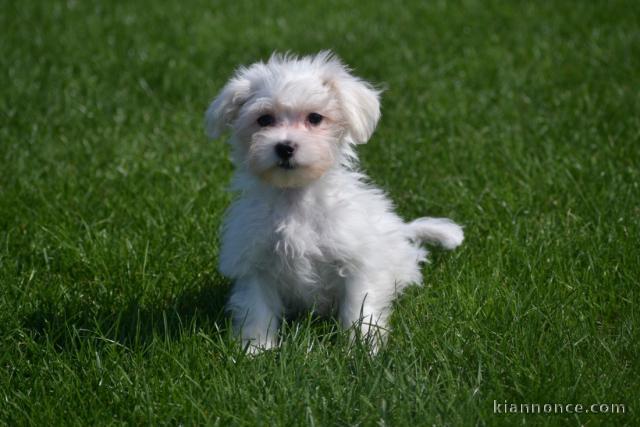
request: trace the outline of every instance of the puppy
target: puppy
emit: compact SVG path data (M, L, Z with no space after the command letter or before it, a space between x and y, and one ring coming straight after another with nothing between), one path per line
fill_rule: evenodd
M425 217L406 223L394 213L392 204L382 191L369 184L366 176L357 170L356 144L365 144L372 134L380 117L379 91L366 82L352 75L337 57L326 50L314 56L299 57L275 54L267 61L239 68L207 110L205 117L207 134L214 139L230 127L232 158L235 168L232 187L239 195L228 210L224 221L219 261L220 272L235 281L227 307L233 317L234 330L250 353L278 346L277 334L283 316L309 310L322 315L336 315L343 328L352 328L353 336L369 338L374 353L385 338L393 299L408 285L422 283L420 263L426 260L427 251L419 245L426 242L453 249L463 242L463 229L449 219Z

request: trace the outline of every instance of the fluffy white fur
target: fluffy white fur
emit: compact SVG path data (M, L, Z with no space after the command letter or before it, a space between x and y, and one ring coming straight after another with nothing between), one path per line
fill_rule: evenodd
M274 54L266 63L260 62L238 70L206 111L206 130L211 137L218 137L226 128L231 127L232 157L236 168L232 187L240 194L228 211L224 223L219 267L222 273L235 281L227 306L233 317L234 328L249 351L272 348L278 344L277 331L284 315L310 310L323 315L336 315L345 329L354 326L370 339L375 350L386 333L392 300L408 285L422 283L420 263L426 260L427 251L419 245L426 241L452 250L463 242L463 229L447 218L422 218L406 223L394 213L392 204L380 190L367 183L366 177L355 170L357 162L354 146L368 141L380 117L379 91L355 76L331 53L324 51L314 56L298 57ZM290 144L295 152L286 161L277 153L276 144ZM313 123L311 112L322 116L321 123ZM260 122L265 115L270 117L268 126Z

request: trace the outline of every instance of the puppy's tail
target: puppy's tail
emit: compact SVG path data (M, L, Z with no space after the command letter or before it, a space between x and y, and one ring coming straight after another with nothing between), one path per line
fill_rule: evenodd
M462 243L464 239L464 235L462 227L451 220L447 218L439 218L423 217L415 220L407 224L410 230L411 239L416 241L434 244L438 244L444 248L450 250L454 249Z

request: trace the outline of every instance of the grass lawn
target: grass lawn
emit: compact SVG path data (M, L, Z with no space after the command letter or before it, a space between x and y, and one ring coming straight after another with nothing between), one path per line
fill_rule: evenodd
M0 357L0 425L206 424L217 425L463 425L486 424L637 425L640 421L640 247L640 9L636 1L389 1L385 2L151 1L27 1L0 3ZM282 349L247 358L233 342L222 308L231 284L216 271L221 216L233 195L225 190L232 171L226 143L205 139L202 121L205 108L236 67L266 57L274 50L311 53L328 48L334 50L361 76L384 87L382 120L370 143L360 148L363 169L390 195L403 217L447 216L465 225L467 240L456 252L433 251L423 287L412 287L396 304L390 341L378 357L370 358L362 347L349 348L347 337L331 321L306 318L287 324ZM495 403L625 404L625 414L494 414Z

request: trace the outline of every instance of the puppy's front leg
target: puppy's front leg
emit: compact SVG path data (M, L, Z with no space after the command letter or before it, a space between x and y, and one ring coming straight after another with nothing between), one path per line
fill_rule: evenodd
M340 302L339 313L340 322L345 329L353 326L358 329L352 331L354 338L358 336L371 344L371 353L376 353L384 342L388 331L388 319L392 295L388 295L382 290L388 288L384 283L380 282L384 277L369 277L362 274L356 274L346 280L344 293Z
M277 335L283 310L282 301L273 286L254 277L244 277L237 280L233 287L231 295L226 308L231 312L235 334L241 339L243 346L251 353L255 353L278 346Z

